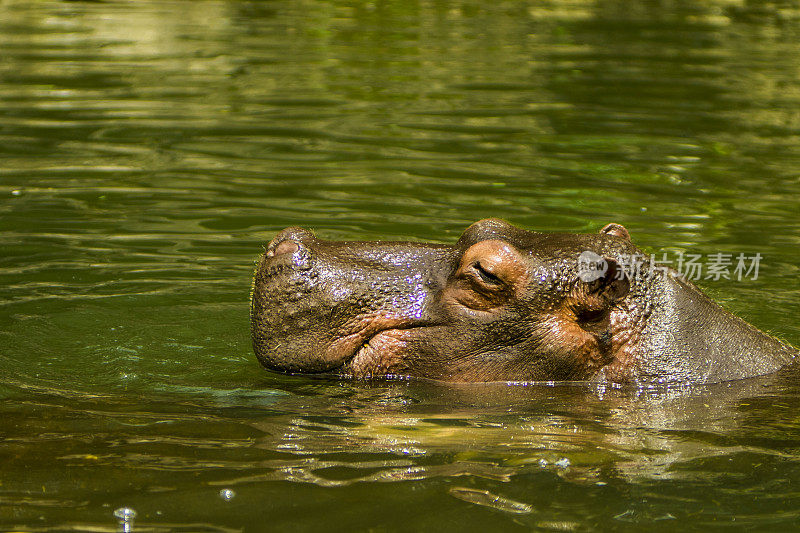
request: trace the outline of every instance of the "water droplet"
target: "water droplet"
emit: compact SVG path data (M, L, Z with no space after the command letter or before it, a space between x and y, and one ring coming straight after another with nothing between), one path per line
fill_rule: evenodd
M129 533L133 531L133 523L136 516L135 510L127 507L122 507L115 510L113 514L119 521L118 531L126 533Z
M116 517L121 520L131 520L135 519L136 515L136 511L134 509L123 507L115 510L113 514Z

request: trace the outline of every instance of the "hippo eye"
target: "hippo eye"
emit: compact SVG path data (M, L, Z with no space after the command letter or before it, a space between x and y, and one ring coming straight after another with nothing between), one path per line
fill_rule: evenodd
M526 262L522 255L513 245L501 240L483 240L469 247L463 254L453 275L445 290L449 296L465 307L478 311L488 311L506 305L525 290L529 274Z
M486 269L481 265L480 260L473 263L475 271L483 282L490 285L502 285L502 280L497 276L492 273Z

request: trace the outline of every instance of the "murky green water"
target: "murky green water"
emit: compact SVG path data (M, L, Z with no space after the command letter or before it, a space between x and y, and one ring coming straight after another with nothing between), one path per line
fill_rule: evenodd
M800 281L800 7L795 2L683 1L420 2L204 1L69 2L0 0L0 531L115 531L114 509L135 508L134 531L525 531L788 531L800 526L800 377L796 373L697 390L638 393L576 387L439 386L420 383L350 383L270 374L258 367L249 345L247 308L252 263L274 231L296 223L328 238L454 240L468 223L496 215L535 230L594 231L611 220L627 225L637 243L649 250L763 254L758 280L700 282L717 299L758 326L800 345Z

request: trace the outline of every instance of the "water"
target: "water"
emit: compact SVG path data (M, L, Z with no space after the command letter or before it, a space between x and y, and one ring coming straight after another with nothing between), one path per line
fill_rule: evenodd
M798 276L800 185L800 7L793 2L426 2L267 2L207 1L67 2L0 1L0 448L0 530L29 531L300 531L531 530L558 531L789 530L800 522L800 379L794 372L734 384L675 391L626 391L580 387L445 386L414 382L353 383L269 374L257 365L249 347L247 306L253 262L272 233L293 223L311 227L326 238L453 241L469 222L495 215L525 227L550 231L595 231L611 220L626 225L635 242L652 252L763 254L759 279L699 282L729 309L789 342L800 344ZM115 510L135 511L136 521L121 523Z

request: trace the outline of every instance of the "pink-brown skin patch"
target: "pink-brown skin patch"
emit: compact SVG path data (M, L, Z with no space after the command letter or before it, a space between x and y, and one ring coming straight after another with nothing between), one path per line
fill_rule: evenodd
M614 344L615 334L613 320L627 313L627 306L625 299L630 289L630 282L624 274L620 266L612 258L605 258L608 270L597 279L590 281L576 280L569 294L552 314L548 321L550 332L548 340L555 350L568 354L573 363L576 379L586 379L596 374L599 370L615 361L618 356L618 348Z
M548 341L550 350L556 353L562 353L571 360L574 371L572 378L577 379L586 379L614 360L611 343L600 334L588 331L578 323L574 314L570 309L564 309L553 314L547 322L548 328ZM602 326L598 324L598 329Z
M612 343L611 348L615 358L609 364L601 369L599 377L614 382L625 382L633 374L637 360L637 353L640 348L642 340L642 331L644 327L644 316L638 309L625 309L612 312L610 319L610 330Z
M408 343L414 335L414 331L409 329L389 329L376 334L360 347L348 366L350 374L355 377L364 378L375 376L403 375L407 369L408 355Z
M519 251L508 243L498 240L486 240L471 246L463 255L454 277L454 282L446 288L444 298L455 300L467 308L482 311L487 311L502 305L511 298L520 296L524 291L529 280L529 272L524 260Z
M413 323L410 319L387 312L379 311L358 316L346 324L339 337L328 346L325 352L325 360L338 361L352 360L349 366L353 377L364 377L383 374L399 369L401 361L399 355L402 344L403 328L411 327Z

